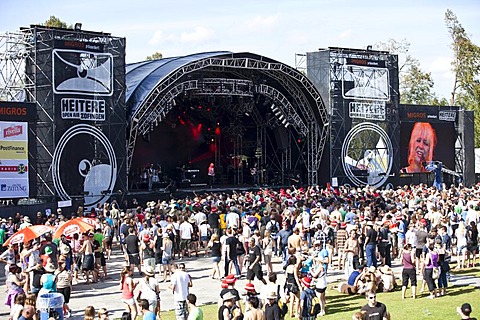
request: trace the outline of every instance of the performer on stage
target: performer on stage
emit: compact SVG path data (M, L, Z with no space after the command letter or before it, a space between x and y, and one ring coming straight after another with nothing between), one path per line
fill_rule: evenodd
M256 186L258 186L259 182L259 174L257 164L256 162L250 169L250 173L252 177L253 184Z
M401 169L400 173L406 173L429 172L421 163L432 161L435 147L437 142L436 134L430 123L424 122L417 122L413 127L409 144L408 161L408 166Z
M214 182L215 172L214 163L210 163L210 165L208 169L208 175L209 181L209 185L212 189Z
M150 166L147 170L148 178L148 190L151 191L152 189L153 184L154 180L155 169L153 164L150 164Z

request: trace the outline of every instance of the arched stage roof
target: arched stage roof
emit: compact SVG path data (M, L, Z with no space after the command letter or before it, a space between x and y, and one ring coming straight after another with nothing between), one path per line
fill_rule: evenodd
M129 128L127 155L127 166L129 170L137 136L149 132L152 128L154 123L161 122L169 111L176 106L175 98L183 93L195 90L202 90L205 79L221 79L217 81L241 81L250 85L255 95L263 95L271 100L273 110L286 127L297 132L308 141L308 158L307 162L308 178L310 184L316 184L318 180L318 172L328 130L328 113L319 92L308 78L296 69L272 59L252 53L234 53L225 51L199 53L180 57L174 57L128 64L126 68L126 93L127 117Z

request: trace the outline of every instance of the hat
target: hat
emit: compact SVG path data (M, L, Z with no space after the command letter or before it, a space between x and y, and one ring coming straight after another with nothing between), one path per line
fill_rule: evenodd
M228 284L234 284L236 281L236 279L234 275L233 274L229 274L225 279L225 282Z
M470 304L468 303L464 303L463 305L462 303L461 310L463 314L468 316L472 312L472 308Z
M311 282L311 278L307 277L303 277L301 280L302 284L308 288L310 288Z
M49 255L53 253L53 251L51 247L50 246L46 246L44 251L46 255Z
M145 274L149 276L153 276L151 277L155 276L155 271L152 266L147 266L144 271Z
M149 234L145 234L143 237L143 241L145 242L149 242L150 240L150 235Z
M189 223L195 223L196 221L197 220L193 217L190 217L188 220Z
M30 218L27 216L26 215L23 219L24 222L30 223Z
M393 273L392 269L387 265L385 265L381 267L380 266L379 270L381 273L389 275L392 275Z
M169 237L168 233L163 233L162 238L169 238Z
M224 289L228 288L228 285L225 281L224 279L221 283L221 288Z
M225 301L231 300L236 298L235 295L233 295L230 291L226 293L225 293L222 298L224 302Z
M340 225L340 228L344 229L345 227L346 229L347 223L346 222L342 222Z
M247 283L244 288L246 291L250 292L257 293L255 289L255 287L253 283Z
M170 225L167 225L166 229L168 230L172 230L173 229L173 225L169 224Z
M277 297L277 293L278 292L272 291L268 293L266 297L266 299L277 299L278 295Z
M56 268L55 267L53 264L53 263L50 262L49 264L48 262L44 268L46 272L50 272L50 273L55 271Z
M66 255L68 255L70 252L70 247L67 245L63 245L61 248L61 254Z
M426 225L427 224L426 219L422 218L420 221L421 224Z
M374 266L370 266L369 268L368 266L368 272L375 273L376 272L376 268Z

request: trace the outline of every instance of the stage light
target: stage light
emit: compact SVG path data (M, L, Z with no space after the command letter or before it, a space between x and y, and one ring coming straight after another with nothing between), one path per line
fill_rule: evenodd
M280 121L282 121L283 124L283 121L287 121L285 120L285 116L282 114L278 117Z
M287 122L284 126L285 128L289 128L287 127L291 124Z
M81 31L82 27L82 23L75 23L74 28L75 31Z
M329 122L328 122L324 124L324 128L325 127L329 126Z
M372 51L373 48L372 45L367 45L366 51L367 50L368 51Z
M245 116L250 116L248 112L245 112Z

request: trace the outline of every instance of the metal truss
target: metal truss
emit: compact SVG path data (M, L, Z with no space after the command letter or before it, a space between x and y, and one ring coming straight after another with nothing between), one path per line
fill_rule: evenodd
M288 97L296 102L292 104L285 94L280 94L266 88L260 89L277 97L280 105L287 106L284 110L290 110L290 113L286 113L299 132L309 139L307 163L309 185L318 183L318 171L326 139L324 124L328 123L328 114L321 97L317 90L310 80L306 78L304 74L282 63L265 61L244 57L237 58L231 57L214 57L198 60L178 68L167 77L153 89L142 104L136 110L132 116L130 126L130 133L127 154L127 167L129 168L133 157L136 135L149 126L147 114L157 107L154 105L162 105L159 100L168 92L171 87L177 86L183 76L202 70L207 71L230 72L238 70L255 70L274 78L285 85L284 89L288 92ZM174 97L164 99L171 101ZM198 81L195 87L198 91ZM295 81L300 83L294 86ZM305 98L308 93L309 99ZM289 101L287 105L284 100Z

